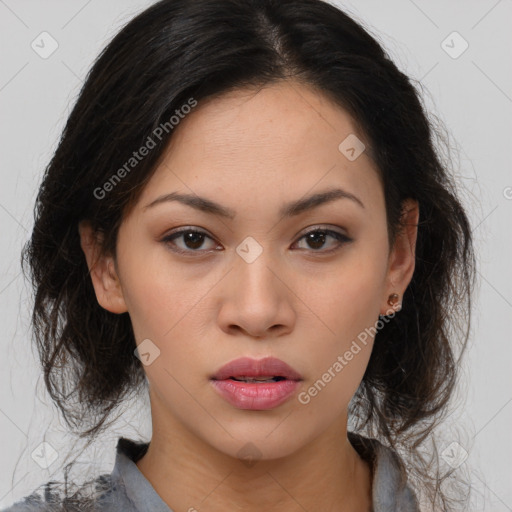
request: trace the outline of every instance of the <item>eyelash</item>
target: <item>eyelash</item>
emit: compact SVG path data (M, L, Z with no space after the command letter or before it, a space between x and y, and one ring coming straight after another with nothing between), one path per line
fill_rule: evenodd
M192 233L202 235L213 240L206 232L191 228L183 228L168 235L160 241L165 244L175 253L190 255L196 253L208 253L213 250L196 250L190 249L186 250L177 248L173 241L186 233ZM315 254L330 254L337 251L345 244L353 241L354 240L339 232L324 228L315 227L315 228L303 234L295 243L296 243L313 233L322 233L336 239L338 242L338 246L333 249L325 250L318 250L310 249Z

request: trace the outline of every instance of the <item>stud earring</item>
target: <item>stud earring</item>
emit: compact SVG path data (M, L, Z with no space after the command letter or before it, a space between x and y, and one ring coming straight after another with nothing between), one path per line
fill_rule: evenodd
M397 312L401 310L402 308L401 304L397 305L400 301L400 297L397 293L393 293L388 296L388 300L387 303L390 307L391 305L392 310L393 311L389 310L384 315L380 314L378 319L389 318L387 317L392 318L396 313Z
M387 303L391 306L395 306L399 301L399 295L396 293L394 293L389 295Z

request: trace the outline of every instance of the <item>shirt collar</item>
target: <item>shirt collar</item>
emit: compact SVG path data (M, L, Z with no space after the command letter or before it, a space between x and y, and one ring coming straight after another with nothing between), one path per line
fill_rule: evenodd
M348 432L348 438L352 445L363 459L370 465L372 477L372 495L373 507L372 512L420 512L416 496L407 482L407 474L403 462L395 451L384 445L377 439L364 437L353 432Z
M407 484L407 475L401 460L395 452L381 443L376 439L364 437L353 432L348 432L348 438L352 445L363 459L369 463L372 475L372 493L373 507L372 512L420 512L416 496ZM149 444L135 441L122 437L118 439L115 464L112 473L112 482L120 483L129 499L138 511L149 510L156 512L172 512L135 464L147 451Z
M149 446L149 443L136 442L132 440L120 437L117 444L115 464L112 473L112 483L121 485L128 498L133 504L137 511L168 512L173 512L157 493L150 483L135 464L146 452Z

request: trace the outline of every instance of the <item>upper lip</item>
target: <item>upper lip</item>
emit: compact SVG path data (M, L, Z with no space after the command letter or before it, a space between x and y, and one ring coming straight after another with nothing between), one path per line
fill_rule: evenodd
M290 366L283 361L273 357L268 357L261 359L255 359L248 357L242 357L231 361L220 368L211 378L214 380L223 380L232 377L258 377L262 376L275 377L280 376L292 380L302 380L302 376Z

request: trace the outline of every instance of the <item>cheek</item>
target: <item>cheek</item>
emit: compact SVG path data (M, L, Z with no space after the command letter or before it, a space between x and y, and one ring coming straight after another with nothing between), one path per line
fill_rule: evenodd
M300 293L309 299L306 302L310 310L316 314L316 318L306 321L311 327L304 327L310 334L307 349L312 370L308 384L319 382L311 392L318 397L317 405L328 405L333 400L340 405L348 402L359 385L368 363L373 345L374 328L377 322L384 291L387 261L386 256L386 242L380 248L381 257L377 256L376 247L378 243L372 246L355 248L351 254L347 253L328 275L315 275L308 279ZM313 342L314 350L310 349Z
M345 328L346 333L353 337L366 327L377 320L382 299L383 292L385 285L385 264L378 258L361 254L354 257L354 264L347 268L340 279L337 293L332 294L337 297L340 309L338 319Z
M185 276L180 267L171 263L165 251L143 242L139 244L132 244L128 247L125 240L124 258L119 261L119 268L122 282L123 294L130 316L137 341L146 338L153 338L163 340L173 332L174 327L194 306L201 296L200 284L201 280L191 280Z
M190 377L193 373L189 370L194 367L201 371L201 354L208 354L211 348L208 344L212 339L205 331L205 324L211 325L207 310L208 294L219 278L214 271L203 275L190 268L185 269L170 263L164 252L160 255L156 255L152 261L142 261L134 250L123 262L123 290L137 344L146 339L151 340L160 351L155 363L144 367L148 377L156 383L163 379L167 387L170 374L191 386Z
M304 347L310 369L300 403L308 404L318 411L325 411L325 421L331 421L346 408L360 384L368 364L373 346L374 327L378 319L379 301L374 280L369 272L356 279L352 274L342 275L345 279L340 278L328 293L329 299L323 301L322 312L319 316L322 322L313 321L308 343Z
M304 301L317 316L320 323L318 328L325 332L325 338L332 338L344 344L356 337L363 330L377 321L386 285L386 270L387 266L386 251L386 244L377 244L366 247L362 244L351 248L342 255L337 263L329 266L328 271L311 273L307 279L303 281L303 285L299 291L299 296L304 297Z
M171 330L176 321L176 317L179 312L176 303L171 308L170 291L167 282L162 276L156 276L149 272L141 271L130 279L129 282L125 283L123 291L129 312L135 335L137 341L145 338L156 339L161 339L167 331Z

